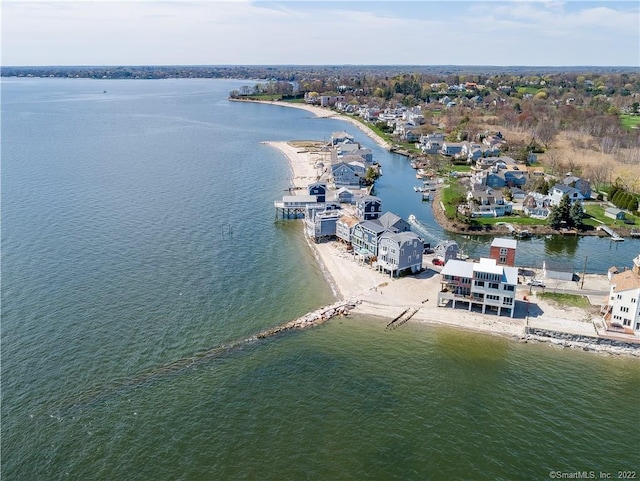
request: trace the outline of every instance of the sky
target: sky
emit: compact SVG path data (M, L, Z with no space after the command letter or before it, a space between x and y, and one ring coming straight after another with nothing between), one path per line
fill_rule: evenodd
M640 1L542 1L503 0L493 1L424 0L402 1L353 1L173 0L61 0L1 0L2 31L1 64L5 66L89 65L415 65L640 66Z

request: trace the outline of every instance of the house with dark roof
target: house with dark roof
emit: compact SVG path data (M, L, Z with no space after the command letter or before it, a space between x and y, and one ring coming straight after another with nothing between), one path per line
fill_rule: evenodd
M362 220L368 220L377 219L382 214L382 203L381 199L375 196L367 195L362 196L356 196L355 200L356 216Z

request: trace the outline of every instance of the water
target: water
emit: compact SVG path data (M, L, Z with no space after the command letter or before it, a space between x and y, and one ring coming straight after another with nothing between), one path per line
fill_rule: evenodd
M546 479L550 470L600 469L613 471L639 467L633 448L640 440L637 411L640 383L637 362L521 344L499 338L410 324L394 332L384 331L385 321L371 318L337 319L319 328L234 346L235 342L332 301L332 296L302 237L298 222L275 222L272 203L288 186L289 168L280 153L258 142L266 140L328 139L332 131L345 129L374 150L385 171L377 189L389 211L416 215L438 233L427 204L420 203L406 159L385 152L348 125L331 119L316 119L300 110L227 102L226 93L245 82L201 80L118 81L11 79L2 81L2 472L6 480L167 479ZM579 240L573 255L580 256L590 241ZM202 360L198 355L213 349L215 354Z

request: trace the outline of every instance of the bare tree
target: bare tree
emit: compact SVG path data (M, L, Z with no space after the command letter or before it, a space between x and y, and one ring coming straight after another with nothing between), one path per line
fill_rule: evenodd
M610 181L610 177L612 172L612 166L608 163L603 162L592 165L588 168L587 174L596 189L599 189L601 185L606 183Z
M544 145L545 149L548 149L550 144L558 133L558 129L553 122L548 120L543 121L538 123L534 130L534 134L536 138Z
M549 168L552 174L557 174L562 165L562 156L557 152L553 150L549 150L546 154L546 160L545 162Z

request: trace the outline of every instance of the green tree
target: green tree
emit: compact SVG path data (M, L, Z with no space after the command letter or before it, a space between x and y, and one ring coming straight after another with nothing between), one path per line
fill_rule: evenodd
M639 203L637 197L634 197L628 205L627 209L632 212L634 212L638 210Z
M548 218L550 226L555 229L559 228L563 223L571 224L570 211L570 202L569 197L566 193L561 199L557 206L553 206L550 210L550 214Z
M576 202L569 208L569 224L576 227L582 227L582 219L584 215L584 210L581 202Z

